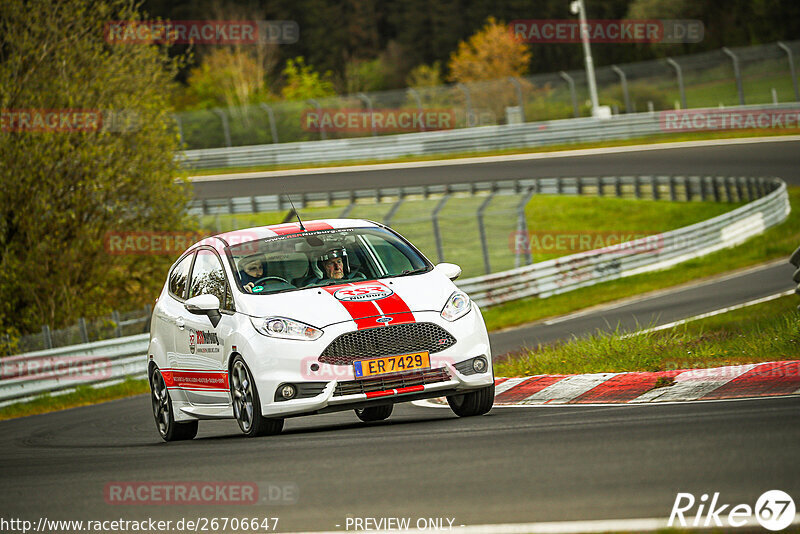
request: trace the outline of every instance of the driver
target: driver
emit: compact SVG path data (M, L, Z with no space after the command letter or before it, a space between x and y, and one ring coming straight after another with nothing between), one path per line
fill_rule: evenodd
M238 267L240 279L243 289L252 293L257 281L264 277L264 266L266 258L261 254L243 257L238 263Z
M345 248L335 248L327 251L320 255L318 259L318 264L322 272L325 279L339 280L344 278L349 271L349 263L347 260L347 254Z

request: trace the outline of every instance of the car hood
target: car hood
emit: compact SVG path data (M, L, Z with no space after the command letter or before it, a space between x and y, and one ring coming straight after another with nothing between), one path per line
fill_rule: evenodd
M372 281L360 281L269 295L242 295L239 311L255 317L280 316L297 320L319 328L347 321L356 321L360 327L377 326L376 318L391 317L398 322L411 322L414 318L409 313L424 311L440 311L456 287L447 277L434 269L430 272Z

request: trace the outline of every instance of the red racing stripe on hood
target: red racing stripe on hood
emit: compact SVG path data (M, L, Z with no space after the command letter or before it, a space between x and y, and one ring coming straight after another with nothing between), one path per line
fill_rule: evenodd
M327 292L335 298L336 291L352 289L355 294L368 291L370 287L392 292L389 296L373 300L360 301L356 300L344 300L337 298L338 302L345 308L357 325L358 329L372 328L382 326L411 323L416 322L412 312L402 298L389 287L378 281L359 283L349 283L324 287ZM388 322L375 321L382 316L389 316L392 320Z

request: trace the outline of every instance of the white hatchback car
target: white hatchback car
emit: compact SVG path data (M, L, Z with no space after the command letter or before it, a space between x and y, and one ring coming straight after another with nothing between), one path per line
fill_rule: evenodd
M488 334L478 306L452 283L462 270L456 265L443 263L434 267L414 246L388 227L371 221L338 219L283 224L235 231L207 238L191 246L172 266L153 313L148 358L148 370L155 423L163 440L193 439L201 419L235 418L246 436L280 433L284 418L352 409L363 422L387 419L395 403L446 396L451 409L460 417L488 413L494 401L494 382Z

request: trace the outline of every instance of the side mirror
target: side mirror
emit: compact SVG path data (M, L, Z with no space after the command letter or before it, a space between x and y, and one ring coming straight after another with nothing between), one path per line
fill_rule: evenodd
M451 280L455 280L461 275L462 271L461 267L455 264L449 263L438 263L435 267L446 276Z
M203 294L189 299L185 301L184 306L186 310L193 314L200 315L207 315L213 326L216 327L221 318L220 307L220 301L215 295L207 294Z

